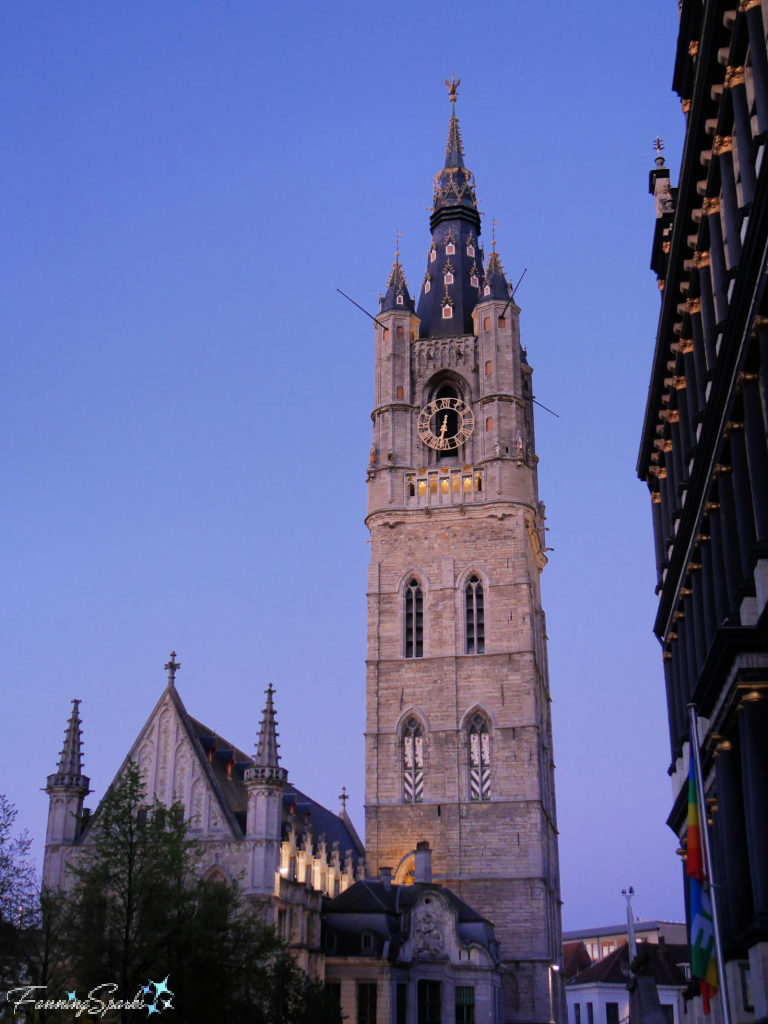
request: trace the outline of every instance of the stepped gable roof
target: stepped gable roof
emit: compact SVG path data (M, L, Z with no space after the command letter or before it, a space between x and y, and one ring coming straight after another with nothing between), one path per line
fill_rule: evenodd
M639 943L638 948L638 957L643 957L646 961L643 973L650 975L660 985L669 985L685 987L688 983L682 969L677 965L690 962L689 947L682 945L662 943ZM626 985L629 974L629 945L625 942L615 951L567 981L568 986L583 986L597 983Z
M398 251L388 280L386 293L380 301L380 312L397 311L415 312L415 305L410 295L400 260Z

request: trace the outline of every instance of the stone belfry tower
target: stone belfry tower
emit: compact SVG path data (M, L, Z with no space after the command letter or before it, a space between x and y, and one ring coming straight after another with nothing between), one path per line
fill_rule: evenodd
M545 621L540 594L540 574L545 564L544 506L538 499L531 368L520 342L519 313L494 245L486 263L479 239L481 228L473 175L465 166L452 82L452 107L444 167L435 178L430 247L417 309L412 299L397 255L377 317L373 437L368 474L368 524L371 536L368 600L366 771L366 853L371 871L391 866L396 882L408 882L417 842L427 840L432 847L434 875L494 923L509 968L503 1021L561 1020L560 976L549 967L561 960L559 879L552 742Z

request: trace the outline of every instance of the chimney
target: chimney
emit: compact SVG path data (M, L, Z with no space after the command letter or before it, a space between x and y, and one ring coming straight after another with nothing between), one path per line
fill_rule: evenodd
M391 890L392 884L392 867L380 867L379 874L379 881L387 890Z
M428 841L419 841L417 845L414 860L414 883L432 883L432 873L431 850Z

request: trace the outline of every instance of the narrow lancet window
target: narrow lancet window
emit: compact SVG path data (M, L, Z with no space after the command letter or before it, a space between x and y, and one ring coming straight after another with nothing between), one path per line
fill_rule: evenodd
M423 801L424 751L423 733L417 719L411 718L407 722L403 738L403 760L404 782L403 798L405 803L419 803Z
M470 776L470 797L472 801L490 800L490 766L491 762L490 737L486 721L481 715L475 715L472 721L469 733Z
M466 654L481 654L485 652L484 620L484 602L482 585L477 575L472 575L465 589L466 605Z
M423 595L421 587L416 579L412 579L406 589L405 598L405 658L419 658L423 656Z

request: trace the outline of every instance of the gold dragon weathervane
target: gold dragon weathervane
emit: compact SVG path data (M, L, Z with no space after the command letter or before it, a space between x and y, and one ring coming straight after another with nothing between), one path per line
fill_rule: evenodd
M461 83L460 78L457 82L455 78L455 69L452 73L452 80L450 81L446 78L445 83L449 90L449 100L454 106L457 99L458 88Z

